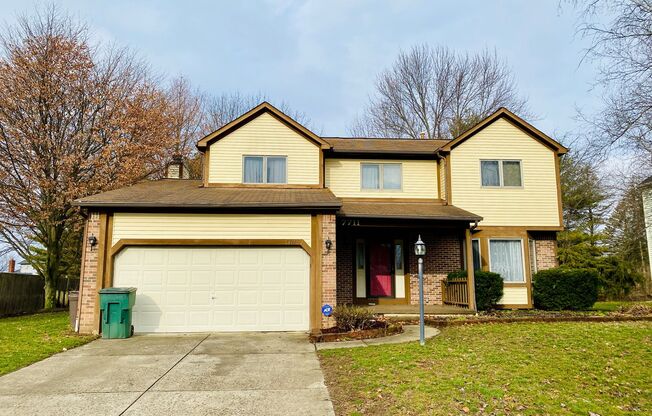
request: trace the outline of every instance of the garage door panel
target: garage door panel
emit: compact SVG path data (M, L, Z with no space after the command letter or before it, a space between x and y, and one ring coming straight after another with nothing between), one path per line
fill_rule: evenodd
M166 252L169 250L161 249L154 249L150 250L145 250L143 258L143 265L152 265L157 266L166 263Z
M164 272L161 270L154 270L148 269L150 270L143 270L143 275L142 284L147 285L159 285L163 284L164 280Z
M284 273L278 269L273 271L263 271L261 278L261 285L281 285L283 282L283 277Z
M193 290L190 294L190 306L202 307L200 306L208 307L212 305L211 295L210 294L209 289L203 289L193 288Z
M177 285L188 286L190 283L189 275L190 271L188 270L170 270L167 274L167 285Z
M186 295L186 292L184 291L166 290L165 304L169 306L180 306L185 307L189 302Z
M134 286L138 288L136 304L134 308L134 324L137 332L240 331L256 331L307 330L309 314L309 257L301 248L253 247L247 248L206 247L131 247L123 250L116 258L114 268L114 286Z
M283 296L281 291L267 291L262 293L261 298L261 303L262 307L275 306L282 306L283 302Z
M183 250L167 250L168 260L168 266L180 266L187 267L189 263L191 252Z
M216 285L220 285L233 286L236 282L236 272L234 271L219 270L216 274L217 278L215 283Z
M262 253L263 259L262 259L265 265L268 266L275 265L279 265L282 263L283 253L282 253L278 251L270 250L269 250Z
M304 291L294 290L285 290L284 293L284 305L305 305L307 302L307 297Z
M238 254L238 263L240 267L245 268L249 267L258 268L260 263L260 257L261 253L257 250L244 249L237 252Z
M249 306L254 306L259 303L258 296L259 295L258 291L252 290L248 291L244 290L240 290L237 295L237 301L238 305Z
M211 266L213 263L213 257L214 253L209 249L204 249L198 248L191 251L191 266Z
M253 310L249 311L245 310L241 310L236 313L236 325L240 326L244 326L255 327L258 322L258 312ZM242 328L245 329L247 328Z
M192 287L207 285L205 286L211 285L213 272L209 270L190 270L190 278Z
M252 270L241 270L238 274L237 281L239 286L256 285L258 282L259 271L256 269Z

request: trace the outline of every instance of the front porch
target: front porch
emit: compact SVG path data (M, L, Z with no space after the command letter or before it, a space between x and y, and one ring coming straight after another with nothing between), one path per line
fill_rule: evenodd
M448 274L466 269L466 264L472 264L470 223L468 219L449 218L442 220L407 218L366 218L342 215L337 218L336 230L338 249L336 270L337 278L336 304L354 304L368 307L376 313L385 314L418 314L419 294L418 269L418 259L413 253L413 246L419 235L426 244L427 250L424 260L424 299L427 314L466 314L475 312L472 277L448 280Z

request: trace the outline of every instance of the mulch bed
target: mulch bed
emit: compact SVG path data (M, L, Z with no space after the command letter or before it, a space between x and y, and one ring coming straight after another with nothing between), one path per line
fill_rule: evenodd
M317 342L332 342L356 340L376 338L403 333L403 326L399 323L383 321L375 321L372 328L362 330L343 332L338 328L323 329L321 333L310 335L310 341L314 343Z

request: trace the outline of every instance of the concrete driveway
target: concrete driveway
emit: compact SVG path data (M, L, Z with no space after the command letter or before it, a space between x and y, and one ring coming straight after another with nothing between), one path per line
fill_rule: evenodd
M333 409L313 345L308 342L305 334L289 333L234 333L230 334L143 335L124 340L98 340L84 346L54 356L0 378L0 415L165 415L170 414L193 415L287 415L291 414L312 415L333 415Z

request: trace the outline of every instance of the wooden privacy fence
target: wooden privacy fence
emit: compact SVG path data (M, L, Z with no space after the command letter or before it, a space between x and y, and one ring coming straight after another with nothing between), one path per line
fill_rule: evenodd
M44 281L40 276L16 273L0 273L0 316L35 312L39 310L43 309L45 296ZM68 304L68 292L79 289L79 279L68 278L62 277L55 282L55 299L56 307L66 307Z
M443 290L442 294L443 296L443 303L446 304L469 307L468 296L468 288L467 279L461 278L442 280Z

